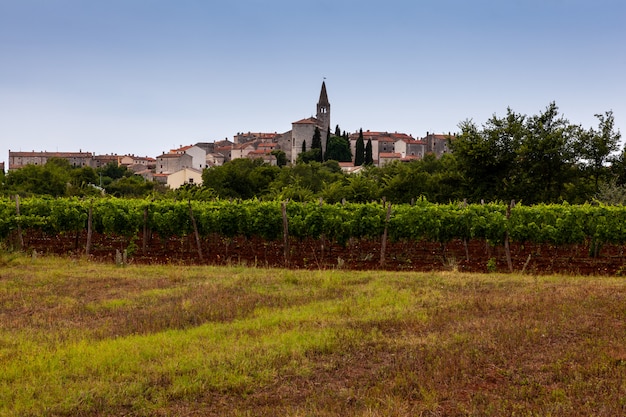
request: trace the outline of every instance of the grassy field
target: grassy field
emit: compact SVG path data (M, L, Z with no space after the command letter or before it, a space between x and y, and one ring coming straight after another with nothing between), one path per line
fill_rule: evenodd
M281 415L296 416L613 416L626 414L626 281L622 278L479 274L276 270L236 267L140 266L119 267L82 260L2 254L0 258L0 416L272 416Z

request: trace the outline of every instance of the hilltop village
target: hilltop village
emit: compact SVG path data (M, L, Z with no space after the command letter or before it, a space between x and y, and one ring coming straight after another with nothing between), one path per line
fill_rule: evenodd
M316 116L303 119L293 122L291 130L283 133L252 132L242 133L238 132L231 141L227 139L213 142L200 142L172 149L154 158L113 154L99 155L81 150L77 152L25 152L9 151L8 170L18 169L28 164L43 165L51 158L65 158L74 167L90 166L98 169L111 163L126 167L147 180L167 184L170 188L175 189L185 184L201 184L203 169L222 165L231 160L241 158L260 159L271 165L279 164L279 158L283 157L283 163L295 164L300 154L311 148L314 135L319 134L322 149L326 149L327 142L331 128L331 108L325 83L323 81L316 109ZM426 132L426 136L418 139L407 133L373 131L367 130L344 135L349 142L352 155L356 154L360 135L371 148L372 165L382 166L393 161L405 162L423 158L425 154L430 153L440 156L448 151L448 135ZM340 162L341 168L347 172L357 172L362 166L353 158L351 162Z

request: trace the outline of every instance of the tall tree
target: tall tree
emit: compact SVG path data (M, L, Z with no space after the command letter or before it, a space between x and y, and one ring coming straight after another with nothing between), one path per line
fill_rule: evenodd
M352 162L352 154L350 148L349 142L345 141L344 137L331 136L327 144L327 150L325 158L327 160L334 160L340 162Z
M339 126L337 123L335 130L334 136L340 137L342 134Z
M606 177L609 170L607 165L619 148L619 142L621 138L621 132L614 132L614 117L612 111L608 111L603 114L596 114L595 116L598 120L598 130L591 128L587 131L581 134L579 146L581 153L581 157L593 176L596 194L599 189L599 182L602 177Z
M311 151L316 150L316 156L315 160L319 162L322 162L322 146L321 133L318 127L316 127L312 139L311 147Z
M567 199L566 190L578 174L576 170L576 154L575 149L580 129L576 126L571 125L558 111L557 105L553 101L543 112L528 119L525 125L526 130L523 141L517 152L517 174L521 181L518 188L519 198L528 203L536 203L540 202L551 203L560 202Z
M369 166L373 165L374 160L373 159L373 155L371 138L369 138L366 144L365 149L364 160L364 164Z
M504 118L499 118L494 115L480 130L472 120L465 120L458 125L462 132L449 141L449 145L456 158L458 168L462 174L463 181L462 185L464 197L475 201L519 198L514 195L512 188L515 181L516 152L525 134L524 121L526 117L515 113L509 108Z
M365 147L362 129L360 129L358 138L357 139L355 146L354 164L355 166L359 166L363 165L365 157Z
M330 126L327 131L326 142L325 150L324 151L323 160L327 160L328 158L329 145L331 136L330 130Z

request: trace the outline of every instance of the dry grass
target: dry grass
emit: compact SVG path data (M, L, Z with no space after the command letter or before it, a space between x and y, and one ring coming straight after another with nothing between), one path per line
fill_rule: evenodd
M131 266L124 268L65 258L31 258L0 254L0 370L0 416L103 416L107 415L150 416L276 416L468 416L537 415L568 416L613 416L626 414L626 282L619 278L440 273L415 273L277 270L236 267Z

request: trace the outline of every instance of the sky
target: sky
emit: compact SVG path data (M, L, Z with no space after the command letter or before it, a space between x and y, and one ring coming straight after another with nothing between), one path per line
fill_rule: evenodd
M0 0L0 161L8 161L8 151L87 151L99 154L129 154L154 157L179 146L231 138L239 132L287 132L292 122L315 115L321 84L325 79L331 108L331 124L349 132L362 130L401 132L420 138L428 132L456 132L461 121L472 120L481 127L492 115L504 116L508 107L520 114L537 115L554 101L565 118L586 128L598 126L595 114L613 111L617 130L626 135L626 1L617 0L151 0Z

